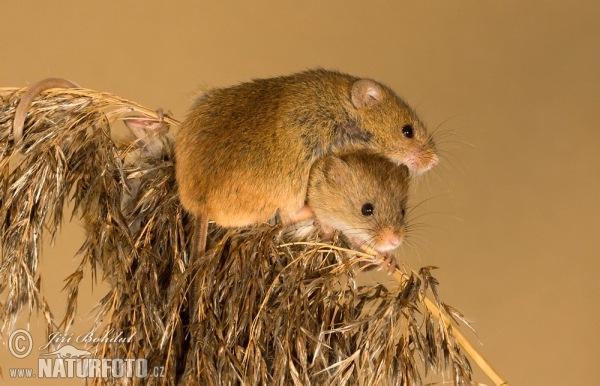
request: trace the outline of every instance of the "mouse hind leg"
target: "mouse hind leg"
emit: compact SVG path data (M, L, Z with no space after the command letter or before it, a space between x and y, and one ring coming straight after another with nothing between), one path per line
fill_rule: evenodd
M312 210L309 206L305 204L299 210L293 211L280 211L279 215L281 222L283 226L288 226L300 222L307 220L314 217L314 214Z

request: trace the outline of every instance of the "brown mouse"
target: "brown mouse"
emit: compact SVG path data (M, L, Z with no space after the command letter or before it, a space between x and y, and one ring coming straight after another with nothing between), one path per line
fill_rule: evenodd
M122 214L127 218L132 218L132 213L138 205L138 193L142 183L155 176L157 172L151 165L162 164L164 155L168 152L168 148L172 144L167 136L170 126L164 119L163 109L157 109L157 118L134 113L123 118L124 123L133 135L115 142L123 162L122 169L127 187L122 193L120 205ZM114 272L115 268L106 262L111 255L112 251L116 246L106 241L102 246L102 268L105 273L105 279L112 285L116 284ZM136 216L128 223L130 235L134 236L145 225L142 218ZM86 224L86 228L88 232L92 230L92 225L99 213L86 213L84 217Z
M141 115L133 115L123 118L124 123L136 137L135 145L141 150L136 153L145 156L159 156L162 150L162 138L169 132L169 125L164 119L164 114L162 109L157 109L157 118L151 118ZM48 78L31 85L21 97L20 101L16 109L13 124L13 135L15 143L20 141L23 136L23 131L27 113L32 104L33 100L41 93L47 90L55 88L78 88L79 86L75 83L63 78Z
M353 150L363 150L384 156L417 172L427 171L437 163L438 157L431 137L411 107L387 87L373 80L359 78L335 71L317 69L286 76L255 80L230 87L211 89L197 99L175 140L176 174L180 199L183 207L195 216L197 225L192 246L192 256L205 248L207 222L209 218L224 227L240 227L267 220L277 214L285 225L311 217L312 213L304 204L311 166L317 159L330 155Z
M408 168L404 165L397 165L384 157L363 152L355 152L342 155L326 157L316 161L311 170L307 194L307 203L314 213L315 220L320 224L322 232L326 238L332 235L334 229L341 230L352 246L361 249L366 245L381 253L385 259L382 267L391 272L395 267L395 260L391 254L387 252L397 248L402 242L405 236L405 226L407 195L410 178Z
M157 159L161 157L163 152L167 134L170 126L164 119L163 109L157 109L157 119L139 114L132 114L122 119L134 136L133 140L116 143L123 157L123 168L128 170L144 163L151 158ZM31 85L21 97L19 104L16 109L13 124L13 135L15 143L22 139L25 119L34 99L42 92L54 88L78 88L78 85L68 80L60 78L48 78ZM139 172L130 172L126 181L128 188L123 194L121 205L122 211L128 211L133 209L132 201L136 195L140 185ZM140 221L134 221L130 226L131 234L135 233L140 227ZM92 214L85 214L86 227L89 231L93 219ZM113 246L104 246L109 249Z

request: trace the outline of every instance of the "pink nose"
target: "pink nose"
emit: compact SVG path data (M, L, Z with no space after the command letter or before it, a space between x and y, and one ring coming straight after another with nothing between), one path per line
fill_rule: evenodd
M407 159L407 164L411 170L413 170L418 173L422 173L429 170L435 166L438 162L439 158L437 154L423 154L423 150L419 150L410 155L408 161Z
M403 232L398 233L390 229L388 229L381 232L378 236L378 241L376 249L381 252L392 250L398 247L402 242L404 237Z
M389 236L387 240L386 239L387 244L394 248L399 246L401 242L401 241L398 237L394 236Z

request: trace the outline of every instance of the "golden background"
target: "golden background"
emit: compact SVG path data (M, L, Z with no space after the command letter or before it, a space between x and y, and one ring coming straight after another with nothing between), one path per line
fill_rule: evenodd
M401 258L412 266L435 265L442 299L463 312L472 322L483 344L481 352L511 385L580 385L600 382L600 314L598 304L600 205L600 112L600 4L596 1L416 1L194 2L190 1L54 2L4 0L0 12L0 87L25 86L47 77L65 77L87 88L115 93L150 108L164 107L182 121L198 86L224 86L258 77L282 75L318 66L370 77L386 83L413 105L431 130L438 128L450 135L438 144L444 158L437 168L423 176L412 190L412 205L423 203L412 214L422 227L400 251ZM73 257L84 238L80 223L65 224L54 249L46 245L42 263L43 287L58 318L64 311L63 279L78 266ZM94 286L89 278L83 285L74 332L85 332L92 321L86 315L106 288ZM9 355L3 335L0 358L5 384L27 384L9 379L8 367L34 367L36 354L20 361ZM34 314L29 323L35 342L44 342L42 320ZM38 380L28 384L65 384L61 381ZM27 326L27 313L23 313L18 326ZM478 370L474 379L490 384Z

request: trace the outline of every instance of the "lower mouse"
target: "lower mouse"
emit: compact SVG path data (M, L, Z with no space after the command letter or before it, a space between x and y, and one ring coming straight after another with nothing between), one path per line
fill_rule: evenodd
M333 234L334 229L341 231L353 247L361 249L368 245L385 257L381 267L392 273L396 265L395 259L389 251L396 249L403 241L406 233L405 224L407 199L410 176L408 168L403 165L398 165L381 156L364 152L355 152L337 156L331 156L318 160L311 169L307 194L307 204L313 212L315 220L320 224L322 235L327 238Z

